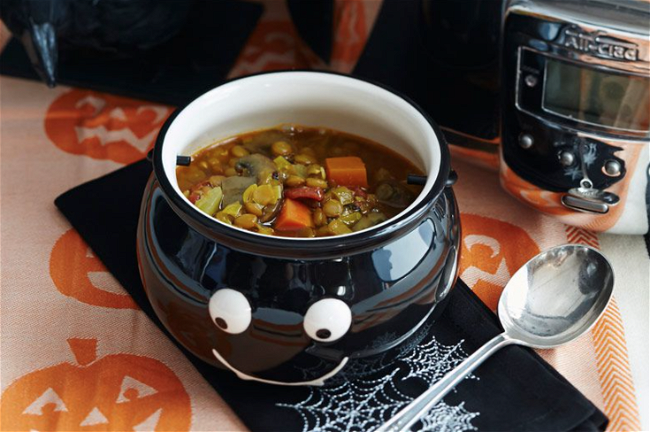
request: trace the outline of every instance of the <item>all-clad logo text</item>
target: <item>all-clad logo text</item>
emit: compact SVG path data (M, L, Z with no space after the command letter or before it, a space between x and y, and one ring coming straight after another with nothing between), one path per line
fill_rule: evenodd
M564 30L562 45L568 48L587 53L594 56L602 58L627 61L636 61L638 58L638 50L637 45L629 42L607 36L600 32L586 32L577 27L572 26Z

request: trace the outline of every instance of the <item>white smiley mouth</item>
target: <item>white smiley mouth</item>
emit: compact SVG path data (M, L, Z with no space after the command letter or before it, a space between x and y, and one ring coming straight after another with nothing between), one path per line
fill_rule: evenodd
M335 375L345 366L349 359L349 357L344 357L338 365L333 370L322 376L316 379L308 381L292 382L286 382L264 379L252 376L240 371L229 364L229 362L222 357L214 348L213 350L213 354L220 362L237 375L240 379L260 382L268 384L288 386L320 386L324 385L325 381Z

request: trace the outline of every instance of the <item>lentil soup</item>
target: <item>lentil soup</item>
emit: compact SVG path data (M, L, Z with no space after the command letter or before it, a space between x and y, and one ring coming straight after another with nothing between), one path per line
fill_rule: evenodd
M183 193L198 209L224 223L262 234L292 237L320 237L353 233L373 226L392 218L410 205L421 191L421 187L406 184L407 174L423 175L422 171L402 156L382 145L364 138L331 129L307 127L296 125L281 125L274 128L246 133L215 143L195 153L189 166L179 166L176 170L178 185Z

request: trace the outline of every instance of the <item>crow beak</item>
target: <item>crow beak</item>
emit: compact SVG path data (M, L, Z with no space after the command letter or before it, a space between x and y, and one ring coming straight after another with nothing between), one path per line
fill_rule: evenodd
M36 71L42 80L50 87L56 86L56 77L58 58L58 51L55 27L51 23L47 23L37 24L31 23L28 31L24 33L22 40L24 46Z

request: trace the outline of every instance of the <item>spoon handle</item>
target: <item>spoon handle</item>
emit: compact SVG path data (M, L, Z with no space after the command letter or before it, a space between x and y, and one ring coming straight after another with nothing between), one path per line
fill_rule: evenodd
M480 348L443 377L431 387L401 410L387 422L374 431L377 432L397 432L406 431L423 416L453 388L469 374L495 352L503 347L518 342L510 338L503 333L501 333L486 343Z

